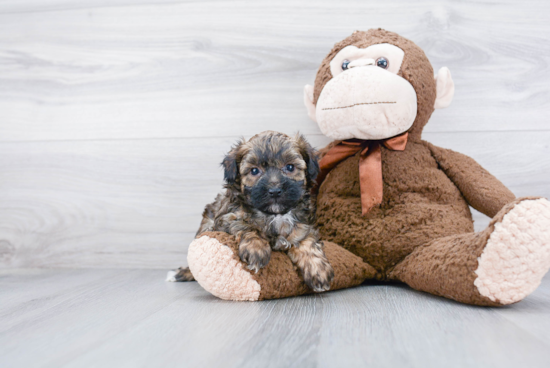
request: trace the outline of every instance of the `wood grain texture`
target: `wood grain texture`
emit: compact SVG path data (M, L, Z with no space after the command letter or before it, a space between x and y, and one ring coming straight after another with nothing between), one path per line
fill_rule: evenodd
M186 248L198 226L202 209L221 188L221 172L218 165L227 149L241 135L248 136L267 129L293 133L300 129L318 148L329 142L307 117L302 102L302 87L313 81L318 65L333 44L357 29L381 27L399 32L422 46L435 67L449 66L457 88L454 103L446 110L436 111L426 129L425 139L472 156L510 187L516 195L540 195L550 197L550 101L550 3L546 1L402 1L369 2L361 1L199 1L103 0L67 1L5 0L0 2L0 267L104 267L171 268L184 263ZM482 229L489 219L474 211L477 229Z
M3 1L0 10L0 107L2 119L1 141L80 139L155 138L250 135L266 128L275 128L287 132L298 127L306 133L319 133L317 126L308 120L302 102L302 87L312 83L319 63L333 45L356 29L381 27L393 30L413 40L423 48L436 68L448 65L458 88L453 105L427 126L430 131L548 130L550 67L549 23L550 3L545 0L484 2L414 1L391 0L382 2L348 1L260 1L250 2L228 1L141 2L92 0L82 2L56 1L11 1Z
M196 283L164 283L164 272L156 270L41 270L13 269L0 272L0 367L163 367L174 366L197 367L368 367L547 367L550 360L550 278L544 279L541 287L524 301L504 308L473 307L412 290L405 286L371 284L352 289L302 297L262 302L226 302L209 295Z

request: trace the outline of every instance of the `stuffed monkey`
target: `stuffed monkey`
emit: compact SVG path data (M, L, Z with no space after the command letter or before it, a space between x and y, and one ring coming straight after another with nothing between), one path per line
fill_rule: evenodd
M550 202L538 197L517 198L504 185L472 159L462 154L432 145L420 137L434 109L448 107L454 94L454 85L447 67L440 69L435 77L432 67L423 51L414 43L394 33L379 29L372 29L366 32L358 31L337 44L322 62L313 86L305 86L304 100L310 117L317 122L322 132L335 141L320 151L321 173L318 178L317 225L325 245L325 252L335 271L331 290L354 286L368 279L405 283L415 289L474 305L499 306L518 302L534 291L550 267ZM206 290L223 299L238 300L258 300L293 296L310 292L286 256L276 252L268 266L256 274L250 272L237 256L235 240L223 233L210 233L195 240L190 246L188 256L189 267L197 280ZM492 221L485 230L475 233L469 206L491 217Z

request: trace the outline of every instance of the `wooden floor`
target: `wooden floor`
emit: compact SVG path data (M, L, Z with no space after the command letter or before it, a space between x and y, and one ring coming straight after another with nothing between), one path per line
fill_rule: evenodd
M518 304L499 309L467 306L412 290L405 286L376 284L318 295L263 302L226 302L209 295L196 283L165 283L163 270L61 270L15 269L0 271L0 367L314 367L351 367L356 366L391 367L548 367L550 362L550 276L546 278L536 292Z

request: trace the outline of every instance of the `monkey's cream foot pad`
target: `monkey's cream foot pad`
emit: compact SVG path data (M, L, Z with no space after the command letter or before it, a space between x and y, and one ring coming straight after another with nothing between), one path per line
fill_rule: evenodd
M484 250L478 260L480 264L475 272L478 276L474 283L480 293L493 301L497 301L503 304L509 304L517 302L523 299L537 288L550 267L550 203L546 198L524 200L519 203L503 217L502 221L496 224Z
M261 287L259 283L253 279L251 273L244 268L242 262L237 258L232 249L224 245L217 239L206 236L202 236L191 243L188 252L188 259L189 267L193 275L199 284L206 290L217 297L227 300L248 301L255 301L259 299Z

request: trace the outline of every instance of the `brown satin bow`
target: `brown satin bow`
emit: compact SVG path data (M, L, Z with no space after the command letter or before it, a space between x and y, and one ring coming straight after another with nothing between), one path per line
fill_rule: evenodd
M317 178L317 184L319 187L330 171L345 159L361 151L361 155L359 163L359 174L361 194L362 215L367 214L371 208L381 203L383 196L382 165L380 144L391 150L404 151L407 142L408 132L385 140L361 140L355 139L343 141L330 149L319 162L321 171Z

